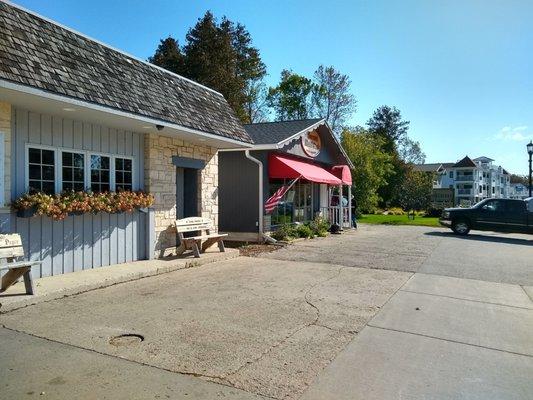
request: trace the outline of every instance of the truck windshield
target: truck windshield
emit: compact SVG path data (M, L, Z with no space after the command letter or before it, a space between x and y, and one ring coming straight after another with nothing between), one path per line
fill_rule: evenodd
M486 199L485 199L481 201L480 201L472 206L474 208L478 208L482 206L482 205L486 203Z

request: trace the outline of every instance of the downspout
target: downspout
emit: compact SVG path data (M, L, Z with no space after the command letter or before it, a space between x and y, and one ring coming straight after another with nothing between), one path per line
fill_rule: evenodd
M258 214L259 218L258 225L258 239L261 240L272 241L276 241L272 238L268 237L264 234L263 219L264 221L263 188L263 163L259 160L250 155L250 151L246 148L245 153L246 158L258 165L258 171L259 175L258 179L259 183L258 197L259 195L258 204Z

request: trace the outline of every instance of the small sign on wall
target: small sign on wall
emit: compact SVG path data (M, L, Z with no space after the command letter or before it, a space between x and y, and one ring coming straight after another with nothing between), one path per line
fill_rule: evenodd
M302 148L306 155L310 157L316 157L320 153L321 147L321 140L319 135L317 131L309 131L302 136L301 139Z

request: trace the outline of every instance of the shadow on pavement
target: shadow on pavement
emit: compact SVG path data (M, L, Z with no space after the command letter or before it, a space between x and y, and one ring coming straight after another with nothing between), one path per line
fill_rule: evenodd
M499 236L494 236L478 234L473 234L471 233L465 236L457 235L452 232L448 232L431 231L423 234L431 236L448 237L452 237L464 240L471 240L487 242L491 242L511 244L518 245L529 246L533 246L533 238L529 240L529 239L512 238Z

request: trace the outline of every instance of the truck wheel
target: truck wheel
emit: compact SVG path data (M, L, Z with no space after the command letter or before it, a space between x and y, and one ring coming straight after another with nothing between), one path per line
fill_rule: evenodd
M459 221L454 221L452 224L452 229L454 233L461 235L466 235L470 232L470 227L467 221L461 220L457 220Z

